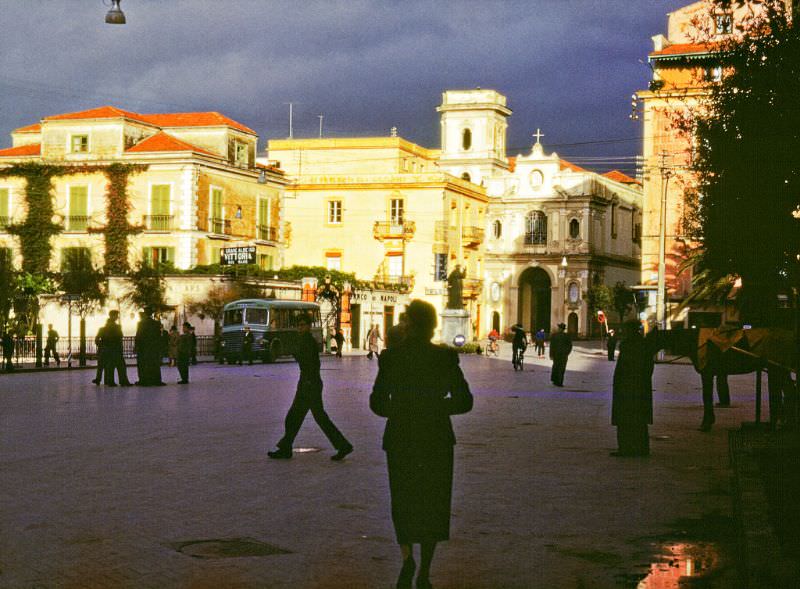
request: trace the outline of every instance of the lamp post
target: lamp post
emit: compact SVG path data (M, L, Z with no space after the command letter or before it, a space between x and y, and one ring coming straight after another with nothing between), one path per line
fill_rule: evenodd
M568 263L566 256L563 256L560 265L559 275L562 280L562 291L560 315L561 315L562 322L566 323L566 300L567 296L566 283L566 279Z
M656 303L657 307L656 312L656 319L658 327L662 331L666 329L666 241L667 205L668 183L671 176L671 170L667 167L666 162L668 155L665 150L661 152L661 168L662 190L660 207L659 226L659 247L658 270L658 279Z
M126 24L126 19L125 15L121 9L120 4L121 0L111 0L111 8L107 13L105 17L105 22L108 24Z

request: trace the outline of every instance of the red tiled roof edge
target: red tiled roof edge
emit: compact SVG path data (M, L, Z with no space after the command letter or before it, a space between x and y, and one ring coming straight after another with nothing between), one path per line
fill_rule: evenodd
M683 44L675 44L668 46L661 50L649 53L650 58L651 57L685 55L713 53L719 49L719 44L713 43L685 43Z
M182 152L189 151L221 158L220 155L178 139L162 131L143 140L130 148L126 149L125 153L173 152Z
M36 133L41 132L41 124L37 123L30 125L21 127L13 130L12 133Z
M9 157L32 156L37 156L41 154L41 144L32 144L8 148L0 149L0 157Z
M637 180L618 170L612 170L601 175L613 181L625 184L639 184L641 183Z
M573 164L566 160L560 158L559 162L561 170L568 169L575 172L587 172L588 170L574 164Z

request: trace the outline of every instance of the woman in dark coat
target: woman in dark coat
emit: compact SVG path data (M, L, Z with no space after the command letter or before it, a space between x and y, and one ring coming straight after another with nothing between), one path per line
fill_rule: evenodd
M436 324L436 311L430 304L416 299L410 303L405 314L404 338L400 344L387 349L379 357L379 370L370 399L370 407L377 415L388 418L383 438L383 448L386 452L392 505L392 519L404 562L397 582L397 588L410 588L416 565L413 556L413 544L420 544L420 567L415 586L420 589L430 588L429 571L437 542L449 539L449 529L453 472L453 446L456 442L449 416L471 411L473 399L458 363L456 351L430 343Z
M612 424L617 427L618 450L611 454L615 456L649 456L649 442L648 425L653 423L652 396L652 376L654 365L654 354L649 342L642 336L637 321L624 325L623 339L619 345L620 351L613 378L612 417Z

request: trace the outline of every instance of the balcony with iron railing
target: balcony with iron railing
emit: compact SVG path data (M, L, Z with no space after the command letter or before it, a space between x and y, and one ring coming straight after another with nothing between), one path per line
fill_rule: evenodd
M379 240L388 239L397 239L410 240L414 236L416 228L414 221L409 221L391 220L389 221L376 221L373 228L373 232L374 238Z
M172 231L173 227L174 215L146 215L144 218L144 224L147 231Z
M278 237L278 232L276 227L272 227L267 225L259 225L257 228L257 239L264 241L277 241Z
M217 218L209 218L209 233L220 235L231 235L231 222L229 219Z
M399 286L409 290L413 285L413 277L405 275L396 275L385 273L377 273L374 278L374 282L379 285L390 287L391 286Z
M478 245L483 242L485 232L483 228L477 226L465 225L462 229L462 237L465 243L469 245Z
M85 232L88 230L90 217L86 215L68 215L65 220L65 232Z

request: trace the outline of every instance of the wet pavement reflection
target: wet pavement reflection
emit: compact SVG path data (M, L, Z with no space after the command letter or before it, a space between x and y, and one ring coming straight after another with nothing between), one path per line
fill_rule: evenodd
M675 543L662 546L663 553L657 562L651 563L647 576L636 584L637 589L678 589L682 586L681 579L706 575L717 567L718 561L718 552L715 545L708 543Z

